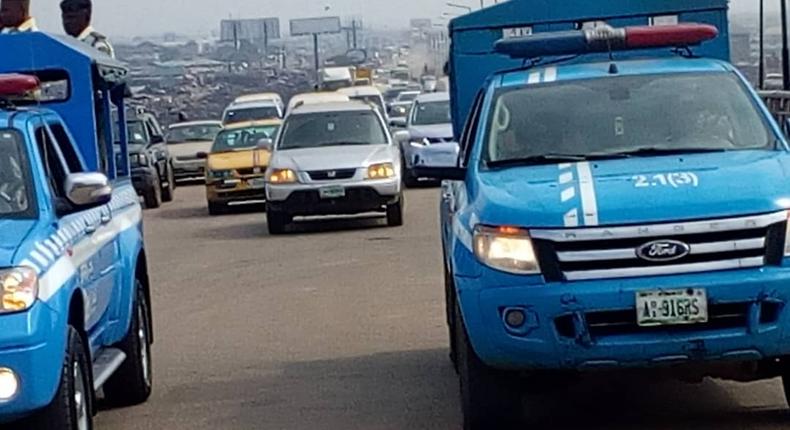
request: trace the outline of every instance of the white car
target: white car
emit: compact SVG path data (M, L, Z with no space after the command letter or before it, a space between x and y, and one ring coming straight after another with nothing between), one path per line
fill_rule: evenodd
M403 200L401 180L400 151L393 142L383 118L376 107L357 101L306 105L295 108L287 117L278 136L268 170L266 188L268 229L271 234L282 234L295 216L346 215L377 212L386 214L388 226L400 226L403 222Z
M222 117L222 121L223 125L228 125L236 123L274 119L278 119L282 118L284 113L279 105L275 101L269 100L260 100L256 101L236 102L230 104L225 110Z
M200 159L198 154L202 152L209 152L214 140L223 127L220 121L194 121L174 124L169 127L165 139L172 157L173 172L176 180L199 178L204 177L205 160Z

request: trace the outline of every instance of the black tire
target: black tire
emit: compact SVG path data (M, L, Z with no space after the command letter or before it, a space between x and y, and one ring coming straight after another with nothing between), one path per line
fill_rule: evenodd
M498 370L488 366L480 360L469 341L460 310L457 306L455 312L455 324L462 409L464 422L464 430L485 430L494 429L501 430L515 428L518 424L521 412L522 398L522 393L519 389L517 376L505 371Z
M161 192L163 202L172 202L174 199L176 184L173 170L172 166L168 165L166 175L167 173L167 181L168 185L162 187L162 194Z
M408 188L415 188L419 186L419 181L417 177L415 177L411 169L408 168L404 157L402 160L402 176L403 184Z
M227 205L221 203L209 202L208 203L208 211L211 216L215 216L222 215L226 213L227 213L228 209Z
M403 205L404 199L403 195L400 195L395 203L389 204L386 209L387 222L388 226L393 227L403 226Z
M149 306L141 282L136 279L136 297L133 316L129 331L126 336L116 347L122 350L128 356L120 368L113 374L103 387L105 398L109 403L115 406L131 406L143 403L150 397L153 384L151 342L151 325L149 315Z
M152 187L144 191L143 196L145 205L147 209L155 209L161 207L162 201L162 191L158 177Z
M93 430L93 385L91 375L91 366L82 337L75 328L69 325L67 336L67 347L59 385L53 400L48 406L38 412L20 427L29 430ZM81 391L82 395L78 396Z
M270 235L280 235L285 233L287 225L291 222L290 218L287 214L283 212L278 210L274 210L267 206L266 210L267 226Z
M456 307L454 282L446 263L443 264L444 270L445 295L446 303L446 320L448 328L449 342L449 357L456 373L459 371L458 364L458 355L456 334L455 327L455 311Z

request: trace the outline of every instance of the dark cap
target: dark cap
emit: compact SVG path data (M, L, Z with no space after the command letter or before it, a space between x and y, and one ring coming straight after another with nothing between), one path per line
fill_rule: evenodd
M80 8L92 8L92 0L63 0L60 4L61 8L63 8L67 6L71 7Z

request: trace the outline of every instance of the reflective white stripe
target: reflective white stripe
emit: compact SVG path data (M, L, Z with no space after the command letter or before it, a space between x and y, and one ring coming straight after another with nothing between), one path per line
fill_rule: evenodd
M562 184L566 184L573 181L574 177L572 172L565 172L560 175L559 179L559 183Z
M528 84L536 84L540 82L540 73L538 72L533 72L529 74L528 80Z
M45 260L54 261L55 257L55 254L43 245L40 243L36 243L35 248L47 259Z
M24 259L26 260L21 261L19 265L23 267L28 267L36 271L37 275L41 273L41 268L30 260L28 259Z
M88 261L93 255L117 237L121 233L128 229L136 226L140 223L142 216L141 206L136 205L123 212L116 215L111 222L101 227L92 235L74 246L72 256L64 256L58 259L44 275L39 279L39 299L46 301L58 292L77 272L77 268ZM35 259L35 254L31 254Z
M555 67L550 67L545 70L544 82L548 83L556 81L557 77L557 68Z
M47 259L37 251L34 250L30 252L30 256L35 260L40 267L47 267L48 263Z
M588 162L579 162L577 167L582 205L582 209L585 226L597 226L599 223L597 202L591 170Z
M563 190L561 194L561 200L562 202L566 202L574 198L576 194L575 189L576 188L571 187Z
M564 227L578 227L579 224L578 209L574 208L565 214L564 219Z

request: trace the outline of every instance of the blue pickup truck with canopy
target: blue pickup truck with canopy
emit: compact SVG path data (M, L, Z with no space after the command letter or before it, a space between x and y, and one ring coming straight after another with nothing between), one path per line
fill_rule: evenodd
M417 169L419 176L443 180L440 212L447 314L452 359L459 374L465 429L508 428L539 405L539 399L523 402L528 395L539 394L546 381L565 383L586 372L628 369L667 369L689 381L712 377L748 381L783 376L786 395L790 393L790 186L790 148L779 124L753 88L729 62L726 0L566 1L514 0L455 19L450 26L452 44L449 70L455 132L461 149L456 165L446 167L425 158Z
M115 60L75 40L39 33L0 35L0 165L0 371L0 423L18 423L23 429L91 429L97 392L101 389L108 404L129 405L142 403L150 396L152 384L151 359L152 325L149 282L143 237L141 205L131 182L124 114L126 68ZM120 137L114 140L111 112L120 111Z

